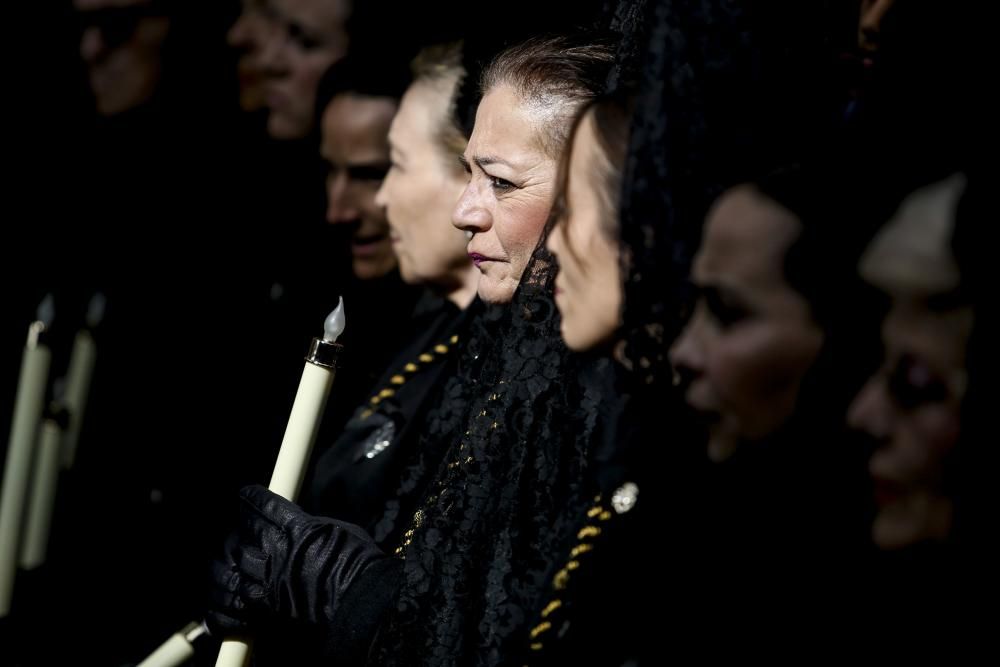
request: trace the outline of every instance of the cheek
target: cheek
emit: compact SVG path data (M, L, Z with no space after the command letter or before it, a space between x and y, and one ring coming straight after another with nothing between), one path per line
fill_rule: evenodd
M289 59L291 72L300 92L310 101L310 105L319 82L323 74L335 60L324 53L318 54L299 55ZM299 100L304 103L306 99Z
M910 414L900 418L891 449L898 467L907 471L911 478L935 479L940 477L943 470L943 463L948 454L957 444L960 431L960 418L957 410L950 406L926 406L916 409Z
M818 354L822 339L817 330L810 327L776 323L755 322L736 327L733 331L719 335L718 341L709 350L707 362L708 372L722 398L733 406L750 406L764 414L775 411L787 412L791 409L801 381Z
M533 206L514 211L506 210L497 212L494 226L497 236L509 259L513 262L517 261L523 268L539 240L549 212L549 207Z

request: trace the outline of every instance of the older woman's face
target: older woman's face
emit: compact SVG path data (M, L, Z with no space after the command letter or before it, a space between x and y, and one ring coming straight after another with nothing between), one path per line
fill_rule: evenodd
M499 85L485 95L478 108L474 130L464 156L464 162L470 178L454 210L452 221L457 228L474 233L466 250L481 273L478 290L479 296L487 302L501 303L510 301L539 239L552 207L557 167L557 156L550 156L543 150L540 136L550 119L544 108L527 103L511 86Z
M277 27L269 32L267 44L261 56L261 63L266 79L267 105L269 109L268 133L276 139L296 139L306 137L314 126L317 88L321 77L328 68L346 54L348 39L345 26L350 12L350 0L271 0L270 4Z
M701 294L692 318L670 351L671 362L688 381L685 401L705 419L709 428L708 454L715 462L727 459L745 441L761 440L775 433L793 414L803 378L820 351L824 335L811 316L808 302L786 282L783 269L785 254L801 229L798 221L791 213L745 185L723 194L707 218L702 245L695 258L692 277Z
M885 549L901 548L921 541L946 538L951 530L953 506L944 486L945 461L958 442L960 427L960 407L966 384L966 347L973 323L972 307L950 303L946 296L958 287L958 268L951 255L949 239L958 181L946 182L912 195L862 257L862 275L891 297L891 305L882 329L884 360L882 368L865 384L848 411L849 424L873 437L877 446L869 464L878 508L872 532L875 543Z
M466 178L455 154L449 153L438 138L438 130L446 121L452 86L421 81L412 85L405 94L389 131L391 167L376 196L376 203L384 208L391 228L390 236L393 248L398 258L401 276L409 283L449 284L464 281L472 265L466 251L467 236L450 224L451 214L466 184Z
M618 242L609 236L608 229L617 227L617 220L607 220L608 213L600 195L601 189L605 187L598 175L598 161L605 160L595 134L593 113L589 111L576 131L571 152L566 193L566 211L548 237L547 246L558 258L559 272L556 282L556 302L562 316L561 330L568 347L575 350L590 349L609 339L618 327L622 300L622 292Z

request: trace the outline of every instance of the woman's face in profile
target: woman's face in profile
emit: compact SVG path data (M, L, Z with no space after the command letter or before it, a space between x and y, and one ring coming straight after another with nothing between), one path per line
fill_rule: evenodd
M138 107L148 102L154 95L161 82L162 53L170 28L170 19L161 7L147 0L74 0L73 4L81 24L80 54L87 69L88 80L97 111L100 115L110 117Z
M929 540L944 540L951 531L953 504L945 489L946 460L959 439L961 404L966 388L966 349L973 323L972 307L954 299L959 282L958 268L950 249L953 213L962 182L953 178L913 193L871 244L861 261L862 276L890 296L891 305L882 327L884 358L881 369L869 379L852 403L847 417L851 426L870 435L877 446L869 464L878 509L872 528L873 541L881 548L894 549Z
M543 148L542 135L551 121L551 111L525 100L510 86L503 84L486 93L478 109L474 130L463 158L469 179L453 212L453 224L460 229L474 232L466 250L481 273L478 290L479 296L487 302L502 303L510 301L539 239L552 207L557 169L557 156L549 155Z
M686 401L706 423L709 431L708 452L711 459L719 462L730 457L742 443L764 439L774 434L793 415L803 379L816 359L823 343L823 332L813 319L806 299L789 285L784 274L784 256L800 232L800 223L793 214L749 186L740 186L722 195L707 217L702 244L695 258L691 277L700 294L693 316L669 352L672 363L686 381Z
M270 135L277 139L298 139L306 137L314 128L316 98L319 81L326 70L346 54L348 43L346 24L350 10L349 0L272 0L271 7L276 27L267 34L267 42L259 60L266 79L266 101L269 112L267 129Z
M608 341L618 328L622 303L622 285L619 258L619 244L612 235L618 224L605 201L614 199L617 193L609 198L602 190L608 188L599 174L607 161L596 137L593 112L588 112L576 130L571 149L565 197L565 210L548 237L547 246L558 259L559 273L556 282L556 303L562 316L561 331L567 346L575 350L587 350Z
M447 150L439 137L439 130L447 121L448 109L454 83L419 81L408 89L393 120L389 134L391 167L376 197L376 203L384 207L389 221L392 246L398 258L401 276L409 283L447 284L460 281L472 266L466 251L467 236L451 224L451 214L466 184L466 177L456 155Z

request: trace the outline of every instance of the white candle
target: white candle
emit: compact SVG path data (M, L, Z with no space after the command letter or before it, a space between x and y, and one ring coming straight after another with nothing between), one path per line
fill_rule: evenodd
M299 493L324 408L334 379L337 348L334 344L346 325L342 297L337 307L328 317L324 325L324 339L314 339L305 364L269 486L270 490L293 502Z
M67 373L67 381L65 402L68 413L69 421L63 437L62 452L62 467L68 470L74 463L81 424L86 407L96 356L96 347L91 331L97 327L102 319L105 305L105 297L100 293L96 293L89 302L85 328L80 330L75 337Z
M325 320L323 340L313 339L287 425L269 486L270 490L292 501L296 499L304 478L305 470L315 439L324 407L333 382L336 368L336 359L340 346L335 343L346 324L342 297L337 307ZM241 640L225 639L221 647L215 667L245 667L249 662L250 642Z
M65 413L61 425L59 415L51 414L42 421L34 463L23 537L20 553L20 564L23 569L30 570L37 568L45 562L59 474L60 444L64 433Z
M337 357L341 347L335 342L347 325L342 297L337 307L325 320L323 339L313 339L287 425L269 486L270 490L294 502L300 489L321 418L335 375ZM190 641L183 631L172 636L137 667L176 667L191 657ZM222 642L216 663L217 667L243 667L249 663L250 641L227 639Z
M204 624L192 623L173 635L156 650L140 663L136 667L175 667L182 664L194 656L193 642L208 632Z
M10 608L17 565L19 541L26 493L36 435L42 411L47 378L51 359L50 349L38 340L52 318L52 300L49 294L39 307L39 318L30 325L22 362L0 499L0 618L7 616Z

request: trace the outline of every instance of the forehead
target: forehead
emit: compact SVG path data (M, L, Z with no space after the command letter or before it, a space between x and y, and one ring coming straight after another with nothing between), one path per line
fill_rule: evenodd
M569 150L569 177L566 184L568 194L575 200L596 200L607 187L601 180L600 176L602 167L606 166L607 159L597 139L592 111L588 111L575 130Z
M400 102L398 113L393 120L390 135L394 138L403 138L409 141L422 138L430 141L437 122L443 122L447 103L449 99L448 91L441 86L434 85L428 82L418 81L409 87Z
M325 29L335 30L341 28L348 18L348 5L347 0L269 0L268 4L278 17L284 20L296 23L313 30L321 31Z
M932 309L921 299L908 297L894 301L886 317L882 330L883 340L889 352L914 354L938 367L956 367L964 364L966 348L973 324L973 312L971 306L967 306L938 311Z
M717 276L729 276L733 280L750 279L783 280L783 260L785 253L800 231L799 221L792 213L748 186L741 186L723 194L711 210L706 220L702 244L695 262L695 271L699 280Z
M475 124L467 153L473 157L489 155L501 157L517 166L540 157L546 157L538 140L539 128L544 128L552 119L552 115L542 107L526 100L509 85L502 84L489 91L483 98L477 111Z
M352 94L343 94L335 96L323 113L322 122L322 141L324 149L346 154L362 151L387 151L387 137L389 127L396 109L396 100L385 97L370 97Z
M73 5L77 10L90 11L101 9L148 5L153 0L73 0Z

